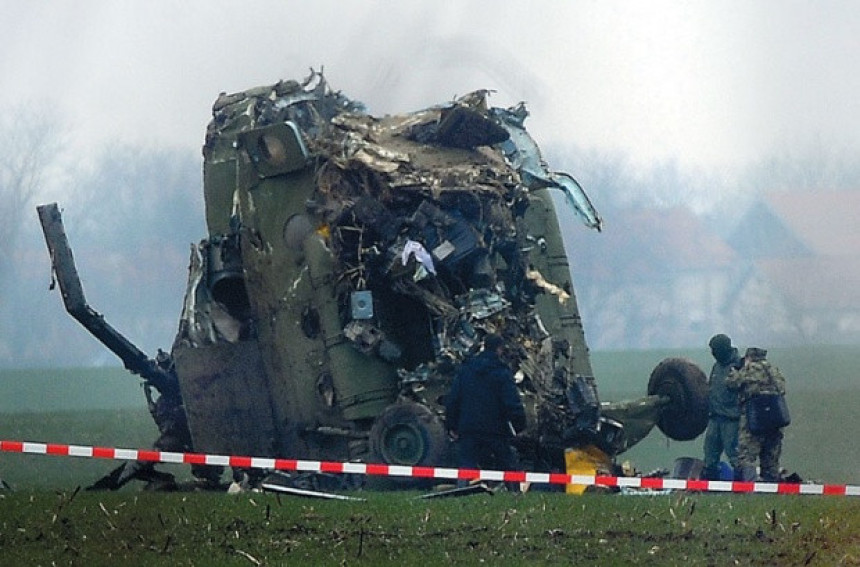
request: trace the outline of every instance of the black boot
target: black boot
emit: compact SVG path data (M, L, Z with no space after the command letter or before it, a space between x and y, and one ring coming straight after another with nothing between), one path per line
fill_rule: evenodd
M702 469L701 476L701 480L716 481L721 480L720 473L718 468L712 468L708 467Z

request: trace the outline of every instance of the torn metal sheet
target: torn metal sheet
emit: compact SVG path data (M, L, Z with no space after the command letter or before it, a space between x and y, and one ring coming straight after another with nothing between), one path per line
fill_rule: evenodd
M569 174L549 171L537 144L523 126L528 113L523 102L515 107L507 109L491 109L492 113L508 131L509 139L502 144L503 152L519 171L525 184L531 188L548 187L559 189L564 193L565 198L587 226L598 230L602 230L602 219L579 183Z
M471 484L464 487L459 487L427 493L418 496L416 499L430 499L458 497L480 494L488 494L493 495L495 491L482 482L482 483Z

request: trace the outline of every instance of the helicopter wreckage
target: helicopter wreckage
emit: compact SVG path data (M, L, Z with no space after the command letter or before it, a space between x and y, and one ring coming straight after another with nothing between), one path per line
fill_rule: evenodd
M216 98L203 149L207 237L192 248L186 293L173 348L151 360L86 304L56 203L37 208L67 310L145 381L151 411L162 433L156 448L210 453L433 466L452 465L451 443L444 429L444 395L462 360L474 353L488 332L505 338L504 358L514 371L530 425L514 442L528 470L563 471L565 449L593 447L611 459L644 438L655 424L672 439L693 439L703 431L707 420L704 373L690 361L678 358L664 360L651 373L645 398L608 403L599 400L555 205L571 207L586 226L600 231L602 220L579 183L569 174L550 171L523 123L528 115L524 103L505 109L488 106L488 91L476 91L448 103L407 114L374 117L361 104L331 90L321 73L313 72L304 82L288 81ZM133 478L153 480L151 465L119 469L94 486L114 489ZM199 476L217 483L221 470L198 466Z

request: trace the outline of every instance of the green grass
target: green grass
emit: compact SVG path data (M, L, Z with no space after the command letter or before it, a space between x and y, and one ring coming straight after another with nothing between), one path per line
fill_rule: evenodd
M769 349L768 359L783 371L786 377L789 391L814 391L818 392L851 389L860 389L860 346L827 345ZM687 357L702 368L706 375L714 362L707 348L697 350L682 349L635 351L604 351L591 353L593 368L602 398L608 399L620 395L644 395L650 373L661 360L668 357Z
M545 493L479 495L456 499L419 500L410 492L364 493L367 502L336 502L280 496L268 493L246 493L232 497L210 493L150 493L34 492L0 494L0 546L3 565L226 565L472 565L484 562L495 565L823 565L856 564L860 555L860 519L856 502L834 497L815 497L685 494L628 497L601 495L569 496Z
M417 500L415 492L358 492L367 502L334 502L263 493L233 495L199 492L149 493L133 482L116 493L79 491L119 464L114 461L0 453L0 476L15 489L0 492L0 564L5 565L381 565L472 565L484 562L496 565L860 565L860 501L856 497L744 494L675 494L658 496L600 495L571 496L556 492L480 495L456 499ZM119 369L0 372L0 439L139 448L149 447L157 434L147 412L136 379ZM860 421L853 418L860 388L853 376L860 363L859 348L834 347L771 353L788 377L793 423L787 430L783 463L804 477L830 483L860 484L858 454L853 444L860 434ZM711 363L705 352L594 353L595 371L603 400L637 397L644 393L650 369L665 356L688 356L707 369ZM669 442L657 431L618 459L628 459L640 470L671 467L675 457L701 455L701 439L685 443ZM186 467L159 465L163 469L188 479Z
M0 371L0 438L15 440L146 448L156 439L157 432L147 413L138 378L119 368ZM856 379L860 364L860 347L828 346L770 350L770 359L784 371L788 381L788 398L794 423L786 430L782 465L806 479L839 484L860 484L860 454L855 447L855 440L860 438L860 420L855 418L855 409L860 401L860 382ZM687 356L708 372L712 361L707 350L688 350L604 352L591 353L601 400L614 400L640 397L645 394L649 375L658 362L667 356ZM73 487L79 483L89 483L114 464L52 457L0 455L0 478L19 486ZM619 461L629 460L638 470L645 472L663 468L671 470L676 457L702 456L702 438L687 442L670 441L656 428L645 440L618 457ZM40 473L35 475L29 470L35 467ZM80 475L69 475L70 471L80 471Z
M86 411L94 409L117 409L145 407L140 378L120 367L98 367L94 368L80 368L0 370L0 414L8 413L62 411Z

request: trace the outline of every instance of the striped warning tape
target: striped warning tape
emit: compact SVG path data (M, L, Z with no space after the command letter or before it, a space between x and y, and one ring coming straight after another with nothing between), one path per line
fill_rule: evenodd
M170 452L153 450L143 450L0 440L0 452L20 453L120 460L136 460L161 463L209 465L229 467L308 472L436 479L497 481L563 485L570 484L634 489L703 491L718 492L860 496L860 486L829 484L785 483L694 480L649 477L619 477L519 471L506 471L394 465L351 462L339 462Z

